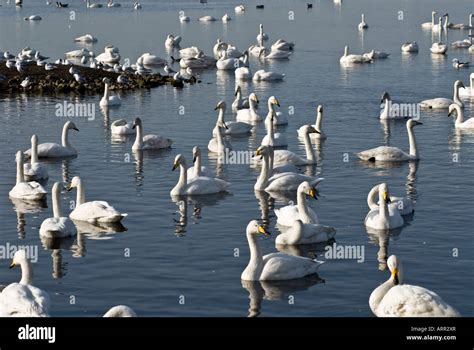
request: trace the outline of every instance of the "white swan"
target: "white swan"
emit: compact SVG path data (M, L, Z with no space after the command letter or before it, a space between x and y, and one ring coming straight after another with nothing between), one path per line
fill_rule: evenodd
M109 0L107 4L107 7L110 8L114 8L121 7L121 4L120 3L116 3L112 0Z
M211 138L209 142L208 143L208 151L219 155L223 155L226 151L227 150L228 151L232 150L232 146L231 143L223 138L225 127L226 127L226 123L224 121L224 127L219 126L219 120L218 120L214 129L217 132L215 137Z
M252 75L251 71L249 67L238 67L240 68L236 68L234 73L235 75L235 79L240 80L250 80L252 79Z
M179 19L181 23L185 23L190 21L190 17L185 15L183 12L180 12Z
M458 92L459 96L465 97L469 97L474 96L474 73L471 73L470 76L470 86L468 87L463 87L459 88Z
M239 84L236 88L235 92L234 94L235 98L232 104L232 110L235 112L240 109L247 108L249 108L249 103L248 98L244 100L243 98L242 100L242 94L240 85Z
M75 42L88 43L94 43L98 41L98 39L90 34L86 34L82 36L80 36L74 39Z
M175 187L170 192L170 196L191 195L198 195L213 194L227 191L229 184L225 181L220 179L202 176L193 178L188 180L187 175L187 165L185 157L179 153L175 158L172 169L173 171L179 167L180 169L180 174L179 179Z
M279 209L275 209L274 211L277 218L277 223L283 226L292 226L296 220L300 220L306 224L319 224L319 220L317 215L311 208L307 206L306 201L306 194L317 200L318 191L306 181L304 181L298 186L297 193L297 205L291 204L286 206Z
M325 226L318 224L304 224L301 220L297 219L292 226L277 236L275 242L276 245L290 245L313 244L319 243L326 242L335 237L336 231L333 227Z
M303 134L303 139L305 147L306 158L301 157L293 152L286 150L274 150L274 161L275 165L293 164L294 165L307 165L316 164L316 160L317 161L315 152L311 144L310 137L309 135L312 133L319 133L316 129L310 125L305 125L302 132Z
M67 190L70 191L74 188L77 190L76 201L74 210L70 213L69 217L73 220L84 221L94 225L100 223L114 223L119 222L129 214L118 212L115 208L105 201L94 201L86 202L84 185L82 179L78 176L74 176Z
M472 42L471 39L462 39L464 40L459 40L452 43L451 46L454 48L460 49L463 48L469 48L472 46Z
M181 43L182 37L180 36L175 36L171 34L170 33L167 37L167 38L165 41L165 47L170 48L176 48L180 46L180 41Z
M459 105L455 104L450 104L448 112L448 116L450 116L454 115L454 111L456 113L455 126L456 129L468 129L472 131L474 131L474 117L469 118L466 120L464 120L464 114L462 109L461 109Z
M360 30L363 30L369 28L369 26L365 21L365 14L362 14L361 17L361 21L358 26L359 31Z
M19 283L12 283L5 287L0 294L0 314L7 316L20 317L49 317L50 297L45 291L33 286L33 272L31 263L29 261L25 250L19 250L15 252L10 268L21 265L22 277Z
M201 51L198 47L192 46L193 47L184 48L179 50L180 57L183 58L188 58L195 57Z
M409 153L407 153L396 147L388 146L382 146L357 153L357 156L361 159L367 161L396 162L400 162L420 159L418 152L415 136L413 131L413 127L417 125L422 125L422 123L412 119L409 119L406 124L408 135L410 148Z
M137 132L136 131L133 127L133 123L128 121L124 119L119 119L114 121L111 125L111 134L114 135L127 135L134 134Z
M118 305L109 309L109 310L102 316L107 318L110 317L137 317L137 315L134 311L134 310L129 307L125 305Z
M345 46L344 50L344 54L340 59L340 63L344 65L347 64L352 64L371 63L372 61L373 60L362 55L349 54L349 47Z
M204 16L203 16L198 19L198 21L203 22L210 22L217 21L217 19L212 16L208 15Z
M222 22L225 23L229 22L232 18L226 13L227 14L224 14L222 18Z
M316 121L314 125L311 125L314 129L318 131L318 133L311 133L309 134L311 139L320 139L322 140L328 138L322 129L323 110L323 106L318 104L317 111ZM297 131L298 136L301 138L305 137L304 136L304 126L301 126Z
M106 78L103 78L104 88L104 94L99 104L101 106L120 106L121 104L121 100L119 96L113 95L109 95L109 89L110 79Z
M288 144L285 133L274 132L275 119L276 113L272 111L269 118L268 116L265 120L265 125L267 129L267 133L261 141L261 145L265 145L274 147L278 147L287 146Z
M230 57L229 58L226 50L221 50L220 52L221 54L219 60L217 60L216 65L217 69L222 70L233 70L242 66L243 66L242 61L238 58Z
M263 41L256 44L250 46L248 50L248 51L252 56L259 57L262 52L262 50L264 50L266 49L264 48Z
M449 23L449 15L447 12L444 16L445 18L445 22L443 26L444 30L450 29L461 30L468 29L472 29L473 23L472 18L473 14L470 14L469 17L469 24L459 23L460 24Z
M52 197L53 217L45 219L42 223L40 227L39 234L41 237L54 238L61 238L76 235L76 228L71 220L67 217L62 216L59 203L60 199L59 197L60 193L60 182L55 182L52 188Z
M432 11L431 16L432 17L431 22L425 22L421 24L421 27L424 29L432 29L432 28L435 24L435 17L437 13L436 11Z
M265 41L268 40L268 36L267 34L263 32L263 24L259 24L259 33L256 38L257 42Z
M86 4L87 8L102 8L103 5L99 3L90 3L90 0L86 0Z
M105 64L112 64L119 63L121 58L120 54L119 53L119 49L115 47L112 45L108 45L104 48L104 52L95 57L96 61Z
M379 118L382 120L393 119L404 119L408 116L403 115L403 113L392 113L392 101L390 96L388 92L384 92L381 99L381 104L384 104L384 107L380 114Z
M420 107L424 108L437 109L448 109L451 104L454 103L458 104L462 108L464 108L464 104L459 97L459 92L460 88L465 88L464 84L459 80L455 80L454 85L453 100L446 98L436 98L432 99L424 100L419 103Z
M443 30L442 19L444 16L443 17L439 17L438 19L438 23L433 25L432 27L432 31L435 32L441 32Z
M388 185L385 183L381 183L383 184L378 185L379 203L378 207L370 210L366 217L364 221L366 227L371 228L377 230L388 230L398 228L404 226L404 220L396 207L389 207L390 199Z
M444 54L446 53L448 49L448 45L444 43L440 42L435 42L434 44L433 42L431 49L430 47L430 51L434 54Z
M247 134L251 132L253 125L246 123L242 122L230 121L228 122L224 121L224 117L226 109L226 103L223 101L219 101L214 110L219 110L218 115L216 126L213 130L213 137L217 137L218 132L217 127L223 127L224 133L226 135L236 135Z
M461 317L460 313L451 306L444 302L440 296L434 292L425 288L419 286L403 284L403 271L401 263L396 255L391 255L386 262L391 274L390 278L385 282L376 288L371 294L369 300L369 305L373 313L378 317Z
M236 13L241 13L245 12L245 6L243 5L239 5L237 6L236 6L234 10L235 10Z
M24 200L29 201L38 201L44 199L46 196L46 191L39 183L34 181L26 182L24 178L24 156L22 151L17 151L16 156L16 164L17 168L16 177L16 183L14 187L10 190L9 195L11 198Z
M35 21L43 20L42 19L42 17L38 15L31 15L28 17L23 18L26 20Z
M167 62L166 60L155 55L148 53L143 53L137 60L137 64L141 64L147 66L161 66L166 64Z
M77 152L69 143L69 135L68 131L71 130L79 131L79 130L72 121L67 121L64 125L62 131L62 140L61 145L54 143L43 143L38 145L38 158L51 158L70 157L77 156ZM31 148L24 153L27 155L31 156Z
M404 197L400 197L390 196L388 206L390 210L395 210L395 209L399 211L401 215L408 215L414 213L414 205L412 200ZM379 193L379 185L375 185L369 192L367 199L367 204L371 210L376 210L379 208L379 204L376 198Z
M134 143L132 146L132 150L154 150L161 149L170 148L173 142L172 140L164 137L152 134L147 135L143 136L143 131L142 122L140 118L136 118L133 125L133 129L136 129L136 138Z
M251 93L248 98L249 104L249 108L247 109L241 109L237 111L236 119L237 121L246 122L261 122L263 119L258 113L256 110L256 106L259 102L257 95L255 93Z
M188 168L187 171L187 178L190 179L197 177L203 176L208 177L213 177L212 171L211 171L204 166L201 165L201 151L199 147L194 145L193 150L193 163L194 165Z
M385 59L389 57L390 55L391 54L381 51L371 50L370 52L366 53L363 54L364 57L374 60L375 59Z
M280 38L275 43L271 45L271 51L278 51L276 50L285 51L293 51L294 49L294 44L293 42L289 42L285 40Z
M269 235L268 231L255 220L251 220L247 226L246 230L246 234L250 250L250 260L247 266L241 274L241 279L245 281L286 280L290 280L300 278L317 273L317 271L322 262L299 256L289 255L282 253L273 253L262 256L256 235L262 234Z
M276 112L274 106L280 107L279 101L277 100L275 96L271 96L268 100L267 104L268 108L268 112L265 120L266 124L265 123L266 126L268 121L271 117L273 120L273 124L276 125L287 125L288 123L288 119L286 115L281 112Z
M65 53L65 56L68 58L74 58L91 57L93 53L86 48L81 48L83 49L73 50ZM60 64L60 62L56 61L56 64Z
M36 135L31 136L31 155L30 162L24 164L24 176L26 181L30 181L47 180L49 176L47 169L45 166L38 162L38 139Z
M274 72L268 72L262 69L263 70L260 70L256 71L252 79L254 81L282 81L285 76L285 74L278 73Z
M402 44L401 49L403 53L416 53L420 50L416 41L409 41Z
M259 59L264 60L279 60L288 59L293 53L293 51L291 51L273 50L269 51L265 48L263 48L260 53L259 55Z

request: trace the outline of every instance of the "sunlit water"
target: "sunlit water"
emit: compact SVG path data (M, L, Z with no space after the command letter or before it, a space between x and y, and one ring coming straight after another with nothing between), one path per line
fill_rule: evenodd
M236 2L200 3L153 1L142 1L143 11L132 11L130 3L119 9L86 10L81 1L72 1L69 10L45 6L43 1L28 1L20 11L2 2L0 9L0 49L16 52L29 45L54 58L78 47L71 39L89 32L100 39L92 49L97 55L109 42L119 47L122 57L133 61L145 51L168 57L163 44L167 33L183 35L182 47L196 45L210 54L217 37L233 43L243 50L253 44L261 22L272 41L282 37L297 44L290 61L262 64L252 59L251 70L262 68L286 73L285 82L268 84L242 83L244 94L255 91L263 103L261 109L266 112L266 101L271 94L279 98L283 111L295 108L287 128L288 149L304 153L295 131L302 123L314 123L316 105L324 104L324 129L329 138L318 146L320 163L305 171L324 177L320 200L311 202L323 223L337 228L336 243L365 247L364 263L353 260L328 260L320 269L319 278L275 284L246 284L244 289L239 276L249 260L245 229L249 220L265 217L267 198L257 198L252 188L259 171L247 165L225 165L217 170L220 176L232 183L230 195L191 200L185 210L172 201L169 194L179 175L171 170L175 154L184 153L190 163L192 146L201 145L207 167L216 168L216 159L208 158L206 148L216 116L213 107L222 98L231 104L235 83L232 73L209 70L201 75L202 83L181 90L165 87L122 94L122 107L110 111L107 117L98 112L95 120L73 119L81 131L70 136L80 156L66 163L49 163L48 192L55 181L69 181L75 174L84 178L87 198L105 200L129 215L124 221L127 232L77 237L52 250L39 240L38 230L41 222L52 214L50 208L34 213L17 214L7 194L15 181L14 151L29 148L30 136L36 132L41 142L58 141L65 118L55 117L55 104L70 101L98 103L100 96L79 97L69 96L42 97L25 95L0 97L1 122L0 139L2 170L0 174L0 243L39 245L39 260L34 266L35 284L52 296L52 316L102 315L111 305L128 304L141 316L247 316L250 302L253 312L268 316L372 316L367 299L374 288L389 277L387 270L379 271L379 246L404 260L406 282L433 289L464 315L473 316L473 240L472 219L474 136L456 133L447 112L421 114L423 125L415 129L422 161L386 169L367 166L356 159L354 152L385 144L409 148L404 123L381 124L378 119L380 96L387 90L395 101L414 102L433 97L452 97L452 83L459 78L468 84L469 70L453 70L451 59L471 60L467 50L449 50L447 57L431 57L432 34L421 30L419 23L429 21L432 8L449 15L452 23L466 22L473 3L469 0L419 1L347 1L339 8L329 0L314 1L314 9L306 10L306 1L260 1L266 9L257 11L255 2L249 2L244 16L233 13ZM387 181L394 195L407 195L416 201L416 212L401 231L383 237L369 234L362 223L367 212L366 196L373 184ZM173 149L135 159L131 152L132 138L123 143L111 141L109 123L118 118L131 119L141 116L145 131L173 138ZM341 68L338 61L346 44L356 53L377 49L391 53L391 58L348 70ZM221 22L205 24L194 21L182 25L177 18L180 9L193 19L206 14L220 18L226 11L234 19L226 25ZM251 137L231 138L235 150L255 150L265 132L262 124ZM264 253L275 252L274 241L277 232L273 210L286 202L278 200L270 203L270 226L274 236L259 240ZM7 284L19 279L19 269L9 270L7 259L0 266L0 283ZM415 39L421 48L418 55L401 56L400 44ZM356 28L363 11L371 27L361 35ZM61 193L62 210L67 210L76 192ZM467 37L467 31L449 31L449 42ZM31 13L44 17L39 23L22 20ZM323 246L317 248L317 257L324 261ZM467 104L465 114L470 116L473 105ZM71 10L75 10L75 21L70 20Z

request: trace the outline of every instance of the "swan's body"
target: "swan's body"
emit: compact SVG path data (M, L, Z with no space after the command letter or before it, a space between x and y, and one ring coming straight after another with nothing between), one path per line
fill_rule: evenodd
M26 182L24 176L24 157L22 152L18 151L16 154L16 164L17 168L16 179L16 183L14 187L10 190L9 194L10 198L23 200L28 201L38 201L43 200L46 196L46 191L39 183L34 181Z
M249 95L249 108L247 109L241 109L237 111L236 120L238 121L245 122L249 122L253 123L262 121L263 119L258 113L256 110L256 106L259 102L258 98L255 93L253 93Z
M430 47L430 51L434 54L444 54L446 53L448 49L448 45L444 43L439 42L435 42L434 44L433 42L431 49Z
M366 227L377 230L388 230L398 228L404 225L404 221L400 213L397 208L391 208L387 205L391 202L390 201L389 193L387 184L383 183L378 186L379 204L377 208L371 209L367 215L364 222Z
M78 37L74 39L75 42L88 43L94 43L98 41L98 39L90 34L85 34L85 35Z
M76 229L72 221L67 217L62 216L60 208L59 200L60 188L60 183L56 182L53 186L52 191L52 195L53 217L45 219L42 223L40 227L39 234L41 237L54 238L62 238L72 236L76 234Z
M349 54L349 50L348 46L345 46L344 53L344 54L340 59L340 63L344 65L345 64L354 64L371 63L372 61L373 60L362 55Z
M456 80L454 84L454 91L452 100L447 98L437 98L420 101L419 105L423 108L438 109L448 109L451 104L454 103L458 104L462 109L464 106L463 102L459 99L459 92L460 88L464 88L464 84L460 80Z
M253 45L249 47L248 51L250 55L257 57L259 57L263 50L265 50L265 48L263 45L263 43L260 43Z
M173 142L172 140L164 137L152 134L147 135L143 136L143 131L142 122L140 118L136 118L133 125L133 129L136 129L136 138L134 143L132 146L132 150L153 150L170 148Z
M297 166L300 165L305 165L316 164L316 156L310 140L310 133L315 133L319 132L310 125L304 125L303 128L303 136L306 154L306 158L301 157L293 152L286 150L276 150L274 153L274 164L277 165L292 164Z
M293 42L289 42L283 39L279 39L272 45L271 46L271 51L279 51L277 50L284 51L293 51L294 49L294 44Z
M101 106L120 106L121 104L121 100L119 96L109 94L109 87L110 81L107 77L103 79L104 85L104 94L99 104Z
M50 297L46 292L32 285L33 281L33 273L31 263L28 261L25 250L18 250L14 255L12 263L10 267L21 265L22 277L19 283L13 283L5 287L0 294L0 314L3 316L18 317L49 317Z
M268 40L268 36L267 34L263 32L263 24L260 24L259 27L259 33L256 38L257 42L260 42Z
M317 224L303 224L301 220L295 220L293 225L282 233L277 236L275 242L276 245L289 245L312 244L320 243L328 241L335 237L336 231L333 227L325 226Z
M241 67L239 66L243 66L242 62L239 58L229 57L228 56L225 50L221 50L221 55L219 60L217 60L216 65L217 69L222 70L236 70L234 69Z
M235 13L239 13L240 14L245 12L245 9L244 5L240 5L236 6L234 10L235 10Z
M474 132L474 117L472 117L466 120L464 120L464 114L462 109L456 104L451 104L449 108L448 113L449 116L453 115L455 111L456 113L455 126L456 129L460 129L469 130Z
M417 125L421 125L423 123L413 120L414 119L409 119L406 124L409 140L410 149L409 154L396 147L386 146L381 146L376 148L363 151L357 154L358 157L363 160L368 161L395 162L400 162L412 160L418 160L419 156L415 136L413 131L413 127Z
M120 3L116 3L112 1L114 0L109 0L107 4L107 7L110 8L114 8L121 7L121 4Z
M201 176L192 178L188 180L187 175L187 170L186 161L183 155L180 154L176 156L173 166L173 170L179 167L180 169L180 174L178 182L175 187L171 190L170 194L171 196L192 195L199 195L212 194L222 192L226 192L229 185L226 181L220 179Z
M127 135L134 134L137 132L136 131L133 127L133 123L128 121L124 119L118 119L120 120L115 120L111 125L111 134L114 135Z
M141 64L145 66L162 66L166 64L167 62L166 60L155 55L148 53L144 53L137 59L137 63Z
M75 208L70 214L69 216L72 220L83 221L93 224L106 223L115 223L119 222L129 214L119 212L112 206L108 203L104 201L95 201L85 202L85 192L84 185L80 177L74 176L69 186L68 191L69 191L76 187L77 192Z
M268 100L267 107L268 105L268 112L265 120L265 124L266 126L271 118L273 121L273 125L279 126L288 124L288 119L286 115L281 112L276 112L274 106L280 107L279 101L274 97L276 96L271 96Z
M183 23L190 22L190 17L183 14L182 13L179 17L180 22Z
M210 22L217 21L217 19L212 16L208 15L204 16L203 16L198 19L198 21L203 22Z
M285 74L283 74L275 72L268 72L262 69L263 70L260 70L256 71L252 79L255 81L282 81L285 76Z
M437 13L436 11L432 11L431 17L432 16L431 22L425 22L421 24L421 27L424 29L432 29L432 28L435 24L435 17Z
M165 41L165 46L168 48L176 48L180 46L180 41L181 43L182 37L180 36L175 36L171 34L170 33L167 37L167 38Z
M267 133L263 139L262 140L261 145L265 145L274 147L278 147L287 146L288 144L286 137L286 135L282 133L278 133L274 132L274 127L275 121L274 121L276 114L274 111L270 111L271 115L265 119L265 125L267 129Z
M62 141L61 145L54 143L43 143L38 145L38 158L57 158L70 157L77 156L77 151L69 144L68 131L73 130L79 131L73 122L69 121L64 124L62 131ZM24 153L31 156L31 148Z
M295 205L291 204L286 206L279 209L275 209L275 214L277 217L277 223L283 226L292 226L296 220L301 220L305 224L319 224L319 220L317 215L312 209L307 206L306 201L306 194L316 199L317 197L317 190L313 187L307 181L303 181L298 187L297 192L297 204Z
M369 305L373 313L378 317L460 317L459 312L451 306L444 302L440 296L434 292L423 287L403 284L403 272L401 264L395 255L391 255L387 262L391 275L389 279L374 290L371 294L369 300Z
M246 108L249 108L249 102L247 97L247 99L243 99L242 96L241 88L242 87L238 86L237 87L234 94L235 98L232 104L232 111L236 112L238 110Z
M358 26L359 31L360 30L364 30L368 28L370 26L366 23L365 18L365 14L362 14L361 17L361 21Z
M474 73L471 73L470 76L470 86L468 87L463 87L459 88L458 92L459 96L464 97L469 97L474 96Z
M105 47L104 52L95 57L96 61L105 64L115 64L120 62L121 56L120 56L118 48L117 48L112 45L109 45Z
M103 5L98 3L91 3L89 2L91 1L87 0L86 3L87 8L102 8Z
M323 111L323 107L324 106L320 105L317 108L317 114L316 121L314 125L311 125L314 129L318 131L318 133L311 133L309 134L311 139L325 139L327 138L322 128ZM304 137L304 125L297 130L297 132L299 137L302 138Z
M242 122L230 121L228 122L224 121L224 117L226 109L226 104L224 101L220 101L217 105L215 109L219 111L216 126L213 130L213 137L218 137L218 132L217 128L219 127L224 128L224 135L238 135L247 134L251 132L253 125L246 123Z
M42 17L38 15L30 15L29 17L25 17L25 20L36 21L42 20Z
M472 43L470 39L465 39L463 40L459 40L452 43L451 46L454 48L468 48L472 46Z
M230 14L229 16L226 12L226 14L224 14L222 18L222 22L225 23L229 22L231 19Z
M390 55L391 54L381 51L371 50L370 52L366 53L363 54L364 57L374 60L375 59L385 59L389 57Z
M133 309L125 305L119 305L113 307L106 312L103 316L104 317L137 317L137 316Z
M183 58L188 58L195 57L200 51L201 50L197 47L193 46L192 47L184 48L179 50L180 57Z
M274 253L263 256L259 247L257 237L258 234L269 234L255 219L247 225L246 234L250 249L250 260L247 266L241 275L241 279L246 281L285 280L295 279L317 273L318 268L322 263L318 261L303 257L289 255L282 253Z
M400 215L411 215L414 211L414 205L412 200L404 197L400 197L390 196L388 206L390 210L398 210L400 213ZM379 193L379 185L375 185L370 191L367 197L367 204L371 210L375 210L379 209L379 204L376 198Z
M204 166L201 165L201 151L199 147L194 145L193 150L193 161L194 165L188 168L187 171L187 178L190 180L196 177L204 176L205 177L213 177L212 171L211 171Z
M259 55L259 58L263 60L282 60L287 59L291 56L293 52L291 51L275 50L271 50L269 53L268 50L264 48L265 49L262 49Z
M39 163L38 158L38 139L36 135L33 135L31 139L31 155L30 162L24 164L24 176L26 181L36 181L47 180L49 176L47 169L43 164Z
M401 47L402 52L407 53L416 53L420 50L416 41L408 41L410 42L405 42Z

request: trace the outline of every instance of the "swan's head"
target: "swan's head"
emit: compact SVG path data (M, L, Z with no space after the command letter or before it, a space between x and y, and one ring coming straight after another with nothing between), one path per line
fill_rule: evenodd
M170 34L168 34L167 39L174 39L174 35Z
M304 135L307 134L313 133L317 133L319 134L321 133L312 126L308 124L309 125L306 125L302 126L302 131Z
M300 192L304 193L317 200L319 194L317 190L317 189L310 185L308 181L303 181L298 187L298 192Z
M28 260L27 255L25 250L23 249L19 249L21 250L16 251L11 262L10 267L11 268L12 268L18 265L21 265L21 263L29 261Z
M32 134L31 140L31 144L33 145L37 145L38 143L38 138L36 134L34 134L33 136Z
M142 122L140 118L138 117L136 118L135 118L132 128L134 129L138 126L142 126Z
M269 146L264 145L259 147L258 147L255 153L255 156L259 156L260 158L261 159L270 154L270 150Z
M455 58L451 61L454 63L459 63L459 59Z
M263 24L259 24L259 27L262 31L263 29Z
M182 154L178 154L175 158L174 163L173 161L173 166L172 171L176 170L180 165L186 167L186 161L183 155Z
M390 101L391 100L390 96L388 92L384 92L381 99L381 103L385 102L386 100Z
M454 112L456 112L456 116L460 113L461 109L459 105L454 103L450 105L448 111L448 116L453 116L454 114Z
M432 15L436 15L437 13L437 11L432 11Z
M16 157L15 158L17 163L25 161L24 160L24 155L22 151L18 150L16 153Z
M201 151L199 147L200 146L194 146L192 151L193 157L193 164L196 160L198 156L199 158L201 155Z
M220 38L217 38L216 43L216 44L220 44L222 42Z
M69 121L66 123L66 127L69 131L69 129L72 130L79 131L79 130L75 124L71 121Z
M257 103L259 103L259 100L256 94L255 93L251 93L249 96L249 100L251 100Z
M407 122L407 128L412 128L417 125L423 125L423 123L418 121L414 119L409 119Z
M324 113L323 112L323 106L322 105L318 105L317 109L317 113L320 114Z
M270 233L264 226L259 224L257 220L251 220L247 226L246 231L247 234L256 235L262 234L269 237Z
M344 48L344 56L347 56L349 53L349 47L346 45Z
M391 280L392 278L394 284L397 285L402 284L403 275L402 270L402 266L401 261L399 261L396 255L392 255L388 258L387 263L387 265L391 273Z
M269 99L269 104L272 104L277 106L280 107L279 101L277 100L275 96L271 96Z
M222 101L219 101L215 108L215 110L219 110L220 109L224 110L226 109L226 105L225 101L221 100Z
M80 177L78 176L74 176L71 181L68 187L67 186L67 191L71 191L74 187L75 188L79 187L82 181Z
M385 183L383 183L379 185L379 200L380 202L389 203L391 202L391 198L390 200L388 185Z
M240 93L241 93L241 89L240 85L237 85L234 96L237 96L239 92Z
M465 87L462 81L460 80L456 80L454 84L454 88L457 89L461 88L465 88Z
M110 79L106 77L105 76L102 80L103 83L106 84L110 84Z

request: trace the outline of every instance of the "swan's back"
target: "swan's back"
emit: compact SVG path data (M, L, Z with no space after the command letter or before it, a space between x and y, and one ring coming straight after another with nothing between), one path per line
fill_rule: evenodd
M411 159L411 156L397 147L387 146L382 146L375 148L371 149L357 153L357 156L361 159L367 161L382 161L391 162L402 161L406 160Z
M187 185L185 194L192 195L210 194L222 192L226 191L229 185L226 181L220 179L201 176L202 177L197 177L190 180Z
M284 150L275 150L274 153L274 164L277 165L290 163L296 165L303 165L307 163L307 161L293 152L292 151Z
M40 236L50 238L61 238L70 236L75 234L75 227L73 223L69 219L65 217L58 218L51 218L45 219L42 223L40 227Z
M121 214L112 206L108 202L102 201L89 201L91 202L86 202L76 207L70 214L70 218L74 220L85 221L94 223L95 222L116 222L121 220L127 214Z
M402 284L391 288L385 295L377 308L377 317L457 317L461 316L457 310L445 303L439 295L434 292L419 286Z
M259 280L287 280L301 278L316 273L321 263L312 259L280 253L271 253L263 257L263 269Z
M15 317L45 317L49 316L50 303L50 299L48 294L40 289L30 285L25 285L17 283L12 283L3 289L2 293L0 295L0 313Z
M158 149L167 148L171 147L172 143L172 140L161 136L151 134L143 137L143 145L142 149L146 150L147 149Z
M319 219L316 213L312 209L308 207L309 217L307 218L300 214L297 205L287 205L287 206L274 210L275 214L277 217L277 223L284 226L292 226L295 220L300 219L304 224L308 223L315 224L319 224Z
M77 155L77 151L71 147L68 148L56 143L42 143L38 145L37 152L39 158L65 157ZM24 153L29 156L31 155L31 149L29 149Z
M300 184L304 181L308 181L312 187L317 185L321 180L321 178L306 175L297 173L281 173L271 177L269 180L270 184L266 188L267 191L275 191L296 190Z

